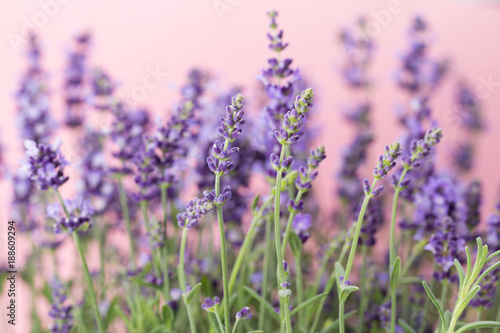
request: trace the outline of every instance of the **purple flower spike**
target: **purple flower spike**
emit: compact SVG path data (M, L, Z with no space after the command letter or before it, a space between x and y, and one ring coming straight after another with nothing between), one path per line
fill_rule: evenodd
M64 305L67 298L64 285L56 278L52 283L52 301L51 308L48 315L56 321L51 327L50 325L49 331L53 333L68 333L72 330L73 322L73 317L71 313L72 307L71 305Z
M311 234L310 235L310 230L312 227L312 218L310 214L297 214L293 220L292 223L292 227L299 238L303 244L308 240Z
M204 301L201 306L203 310L210 312L215 312L217 309L220 302L220 299L216 296L212 299L207 297Z
M247 306L246 306L236 314L236 320L242 320L251 319L253 316L251 312L250 313L250 308Z

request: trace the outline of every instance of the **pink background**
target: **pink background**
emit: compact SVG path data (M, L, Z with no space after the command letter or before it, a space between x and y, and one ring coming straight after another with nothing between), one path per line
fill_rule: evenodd
M83 29L89 29L93 34L90 64L104 67L121 84L117 95L126 96L136 86L141 84L147 72L145 68L158 66L169 75L157 88L149 92L142 104L147 106L156 114L165 116L170 106L178 97L178 86L185 82L187 72L194 66L209 69L222 87L230 87L235 84L244 85L249 109L256 109L257 76L270 54L267 37L268 21L265 12L271 9L279 10L278 22L285 31L285 40L291 44L284 55L292 58L315 90L317 100L314 119L323 128L317 142L325 145L329 156L320 170L320 180L315 183L315 192L325 198L322 202L325 218L331 211L331 193L335 187L334 174L338 168L340 148L351 139L351 130L342 120L340 107L349 103L347 92L337 72L344 56L338 44L337 34L343 26L352 24L361 13L375 23L376 13L387 9L391 1L263 1L247 0L222 2L235 4L221 18L213 6L213 0L193 1L161 1L157 0L129 1L66 0L67 4L60 5L45 25L38 30L43 50L43 63L51 78L53 116L58 120L62 119L61 95L62 73L66 60L64 51L71 47L71 37ZM484 214L490 213L496 200L500 183L499 163L500 123L500 49L497 35L500 30L500 11L497 5L468 2L400 0L400 12L391 16L375 37L377 49L371 73L376 83L372 93L374 106L374 124L377 137L370 161L374 161L385 143L399 139L401 132L394 114L396 104L404 101L404 96L393 82L393 74L399 66L398 55L407 45L406 30L413 14L422 14L428 21L434 37L431 54L452 59L452 71L432 102L433 111L445 133L445 139L439 149L443 168L448 165L449 150L461 135L456 122L452 120L454 83L461 78L467 78L474 87L480 87L484 80L498 82L482 100L488 130L477 139L478 153L473 176L483 180L485 192ZM25 66L24 56L16 51L8 40L11 33L20 35L24 17L32 21L42 10L38 1L8 1L0 12L0 78L1 140L5 144L4 162L11 168L16 167L21 145L14 124L16 109L13 95ZM18 325L14 331L6 327L5 316L1 310L0 332L26 332L30 306L27 300L18 310ZM4 180L0 188L2 194L1 221L9 219L10 186ZM73 143L67 143L62 147L70 159L76 160ZM4 244L6 228L1 227L0 238ZM27 290L18 286L22 299ZM0 301L1 308L7 302L4 295Z

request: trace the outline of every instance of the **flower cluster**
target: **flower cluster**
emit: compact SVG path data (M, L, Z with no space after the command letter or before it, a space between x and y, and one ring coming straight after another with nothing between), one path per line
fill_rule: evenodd
M101 69L97 68L93 70L91 80L91 87L92 93L90 99L91 104L97 109L102 111L107 110L112 106L113 100L113 93L116 87L115 83L113 83L109 75Z
M57 233L66 232L70 233L81 230L87 230L91 225L91 219L94 214L94 210L89 199L85 200L80 198L68 199L63 200L63 208L60 203L55 203L47 205L47 216L55 221L54 226L54 232Z
M236 316L236 320L244 320L251 319L253 316L251 312L250 313L250 308L247 306L241 310L237 312Z
M213 312L217 311L220 301L219 297L216 296L212 299L207 297L201 305L202 309L208 312Z
M58 279L54 279L51 287L52 291L52 301L51 308L49 312L49 316L53 318L55 322L48 330L52 333L68 333L72 330L73 324L73 317L71 313L72 307L71 305L63 305L67 299L64 286Z
M312 217L310 214L306 214L298 213L294 218L292 222L292 227L299 238L303 244L308 240L311 235L310 231L312 227Z
M66 117L65 124L71 127L76 127L82 125L85 103L86 93L85 89L86 87L85 83L87 72L86 60L88 48L90 41L90 34L86 32L76 35L75 38L75 45L73 50L68 53L68 64L65 73L65 89L66 95L65 99L66 105Z
M191 229L199 224L199 219L202 215L206 215L209 212L213 210L215 206L205 198L201 199L194 199L188 202L185 206L186 211L181 213L177 214L178 225L183 228Z
M49 98L46 80L46 75L41 66L41 52L38 41L38 37L31 32L28 38L28 47L27 54L29 62L29 66L20 83L20 87L16 93L17 107L18 111L17 124L20 129L21 138L33 140L36 142L46 142L49 138L52 132L54 126L54 122L49 114Z
M26 140L24 144L26 149L26 159L22 163L22 172L37 183L37 185L40 189L45 190L52 188L56 189L65 183L70 178L64 175L64 168L69 164L65 159L60 150L61 141L57 141L51 147L31 140Z
M373 173L374 178L378 180L386 178L388 172L392 170L396 165L396 160L401 156L402 152L399 142L395 142L390 145L385 146L385 153L379 156L377 165L375 167Z

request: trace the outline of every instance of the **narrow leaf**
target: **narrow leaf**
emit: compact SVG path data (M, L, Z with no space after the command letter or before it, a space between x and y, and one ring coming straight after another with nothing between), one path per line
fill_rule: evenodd
M190 304L193 298L197 293L200 289L202 284L201 281L194 286L192 288L188 294L186 300L187 304Z
M439 302L425 281L422 282L424 288L428 295L430 299L433 303L437 309L441 320L441 326L442 332L445 332L445 325L444 327L445 320L443 311Z
M333 331L333 330L338 329L339 321L338 317L336 320L322 330L321 333L327 333ZM344 315L344 320L346 320L357 313L359 311L355 310L352 310Z
M272 306L252 289L246 286L244 288L246 292L256 300L262 304L265 308L271 314L273 318L280 322L280 317L276 312ZM264 314L260 314L258 315L262 315Z
M311 298L304 302L303 302L292 310L289 315L293 315L299 311L303 308L308 306L318 301L324 297L325 297L329 294L325 292L326 293L319 294Z
M500 322L490 321L480 321L468 324L467 324L458 329L455 333L461 333L469 330L483 328L500 328Z
M401 269L401 260L399 256L395 259L395 261L392 268L390 279L391 286L391 290L396 290L398 282Z
M415 329L410 326L405 320L399 318L398 323L405 332L406 333L417 333Z

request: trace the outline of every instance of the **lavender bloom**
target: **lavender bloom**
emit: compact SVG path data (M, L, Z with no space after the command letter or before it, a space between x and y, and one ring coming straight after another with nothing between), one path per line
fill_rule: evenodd
M389 330L391 325L391 301L387 301L389 302L384 303L380 306L379 315L380 323L381 327L387 330ZM400 326L396 324L395 328L395 332L398 333L404 333L404 331Z
M69 164L65 159L59 149L61 142L58 140L53 146L46 146L43 144L30 140L25 140L26 155L27 159L22 162L22 172L37 183L38 188L45 190L52 188L56 189L65 183L70 178L64 175L64 168Z
M488 238L487 236L488 245L495 251L500 250L500 202L496 204L496 212L490 215L486 222L488 229Z
M33 195L35 191L35 185L33 180L31 180L29 176L20 171L12 178L13 188L13 198L12 202L14 219L19 221L20 225L20 232L27 232L36 229L36 224L34 220L35 213L33 208Z
M107 73L106 73L101 69L97 68L93 70L92 76L91 83L92 94L90 100L91 104L97 109L102 111L110 109L112 107L113 99L112 95L116 87Z
M247 305L247 307L245 307L241 310L237 312L236 316L236 320L244 320L251 319L253 316L251 312L250 313L250 309Z
M410 44L408 51L402 57L402 66L400 71L397 75L397 81L399 86L410 93L415 94L425 95L429 93L440 84L447 70L448 66L446 61L432 61L427 55L429 47L426 34L427 30L427 23L420 17L415 17L409 32Z
M22 139L29 139L37 142L44 142L50 137L54 123L49 114L49 99L46 81L46 75L41 66L41 61L40 57L41 53L37 36L31 32L28 39L28 47L27 54L29 62L29 66L21 81L20 86L16 94L18 114L17 120L17 124L20 129Z
M158 187L157 175L155 172L155 166L153 162L154 156L154 149L156 145L156 142L144 136L144 143L142 149L135 154L133 161L137 168L138 172L135 176L134 179L140 190L138 193L134 193L133 196L136 201L149 201L159 194Z
M469 231L470 231L479 225L481 219L480 210L481 205L482 201L482 196L481 183L477 180L470 183L465 190L464 195L464 201L467 206L467 215L465 221L467 227ZM470 238L475 239L476 237Z
M62 284L58 279L54 279L52 286L52 301L51 308L49 312L49 316L53 318L55 322L51 327L50 325L49 331L53 333L68 333L71 331L73 324L73 317L71 313L72 307L71 305L63 305L67 299L64 286Z
M218 306L220 302L220 299L216 296L212 299L207 297L201 305L202 309L208 312L213 312L217 311Z
M478 97L470 87L465 83L463 82L458 85L456 93L455 101L457 105L461 122L461 126L471 131L479 131L483 129L484 125L481 112L482 108Z
M312 218L310 214L304 214L298 213L294 218L292 222L292 227L299 238L303 244L309 239L310 235L311 235L310 230L312 226Z
M85 101L85 79L87 70L86 61L87 52L90 41L90 34L85 32L76 36L74 41L75 43L73 51L68 53L68 64L65 73L65 91L66 95L65 99L66 105L66 125L73 127L77 127L81 125L83 121L83 117Z
M153 249L161 248L165 246L166 242L166 238L162 223L162 221L154 220L151 227L150 226L150 230L147 234L150 243Z
M361 231L358 245L363 245L369 247L374 246L376 242L375 235L379 228L379 227L383 225L384 218L383 205L379 200L370 200L365 213L361 229ZM353 219L357 220L358 216L355 215ZM359 216L359 208L358 210L358 214Z
M384 155L380 155L376 166L374 169L373 174L374 178L379 180L386 178L388 172L394 168L396 164L396 160L400 157L402 153L401 148L399 142L394 142L389 146L385 146L385 151Z
M144 149L143 136L149 124L149 116L146 110L131 111L126 105L120 102L118 102L111 105L111 110L116 117L112 125L110 136L113 142L117 145L118 149L113 152L113 156L119 159L122 165L119 167L110 168L112 172L120 174L127 174L131 173L130 163L136 153Z
M469 143L465 143L461 144L458 144L454 149L452 153L452 158L455 166L459 171L464 172L470 171L472 169L474 162L474 150L473 146Z
M374 46L373 41L364 34L360 35L363 37L356 36L354 32L348 29L345 29L341 32L340 37L341 45L346 55L346 62L343 64L342 73L346 83L352 88L362 88L369 85L369 80L367 77L366 68L371 62L373 55ZM361 32L365 30L366 21L364 18L360 18L358 22L358 28Z
M54 232L57 233L66 232L70 233L81 230L87 230L91 225L91 219L94 214L94 210L91 204L90 200L84 200L80 198L75 199L67 199L63 201L66 211L64 211L59 202L47 205L47 216L55 221L54 226ZM69 217L65 215L66 213L70 216Z
M199 223L199 219L202 215L206 215L209 212L213 210L215 206L205 198L201 199L194 199L190 201L185 207L187 211L177 214L178 224L180 227L190 229L198 225Z
M442 268L442 272L434 271L434 277L439 280L444 279L449 279L451 276L450 270L454 265L454 259L459 257L459 255L463 250L465 246L465 240L458 234L456 221L447 216L437 222L436 223L436 232L431 236L430 241L425 247L426 250L430 251L434 254L436 263Z
M301 166L299 169L299 176L296 180L295 184L299 192L305 193L310 190L312 181L317 177L318 173L315 169L317 169L322 161L326 158L325 149L322 145L321 147L316 148L316 150L312 150L308 159L308 168ZM298 204L300 205L300 201Z

